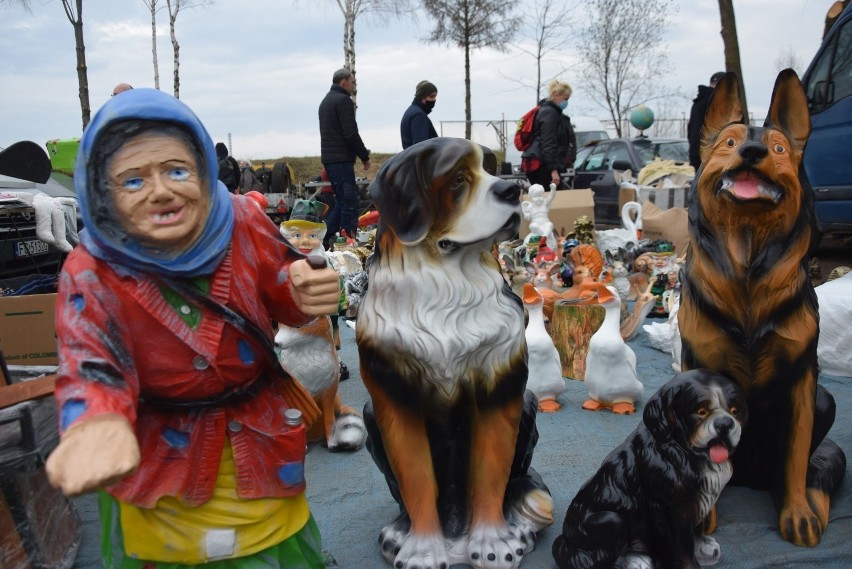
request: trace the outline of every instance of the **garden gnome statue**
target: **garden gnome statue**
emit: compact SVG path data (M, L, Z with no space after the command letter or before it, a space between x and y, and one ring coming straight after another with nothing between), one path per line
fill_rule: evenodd
M362 446L367 435L363 420L355 410L342 404L338 392L339 381L348 370L338 356L339 341L338 313L330 317L321 317L306 325L299 327L292 327L280 324L275 340L282 366L306 387L314 397L322 413L321 420L308 433L308 442L323 440L331 451L356 450ZM300 199L295 202L289 219L281 223L281 233L302 253L325 255L322 242L327 228L323 218L329 206L321 201ZM341 293L341 305L345 304L345 295Z

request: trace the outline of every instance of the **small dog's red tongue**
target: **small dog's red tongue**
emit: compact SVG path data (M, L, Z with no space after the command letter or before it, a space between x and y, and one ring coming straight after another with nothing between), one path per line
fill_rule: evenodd
M716 444L711 446L709 450L709 455L711 459L714 463L719 463L723 462L727 460L729 456L729 452L727 448L722 444Z
M736 180L733 189L733 194L742 199L751 199L759 197L759 187L758 180L752 177L743 177Z

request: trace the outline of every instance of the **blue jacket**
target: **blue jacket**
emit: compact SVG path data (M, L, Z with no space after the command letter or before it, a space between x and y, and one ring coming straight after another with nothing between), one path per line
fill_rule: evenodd
M402 148L405 149L419 142L438 137L438 135L431 121L427 116L431 110L426 110L420 101L415 98L402 116L400 128L401 136Z

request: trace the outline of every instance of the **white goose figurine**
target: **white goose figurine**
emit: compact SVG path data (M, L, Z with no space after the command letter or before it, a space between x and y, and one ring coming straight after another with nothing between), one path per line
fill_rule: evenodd
M642 229L642 206L637 202L630 201L624 204L621 213L623 227L614 229L602 230L595 231L596 246L603 256L608 250L612 253L616 253L619 247L626 248L627 242L638 243ZM635 212L636 216L635 222L631 216L631 212Z
M528 324L525 331L528 353L528 379L526 387L538 397L538 407L541 412L556 412L561 407L556 398L566 389L559 353L545 327L543 312L543 297L531 283L525 283L523 290L523 302L529 314Z
M615 289L598 282L584 283L582 295L586 293L597 293L596 302L605 308L605 317L601 326L590 339L586 358L585 383L589 392L589 399L583 403L582 408L589 410L611 409L614 413L627 414L635 412L634 402L640 398L643 392L643 384L637 379L635 354L622 338L620 330L620 300Z

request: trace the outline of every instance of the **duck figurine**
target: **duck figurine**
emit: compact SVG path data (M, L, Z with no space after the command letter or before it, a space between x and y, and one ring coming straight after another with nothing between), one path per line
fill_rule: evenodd
M589 340L584 379L589 392L589 399L584 402L582 408L588 410L597 410L608 408L619 414L630 414L636 411L634 403L640 398L643 392L643 386L637 377L635 352L623 341L620 329L620 301L615 288L606 286L602 283L586 281L583 285L582 296L588 296L588 303L597 303L605 308L605 317L601 326Z
M523 303L529 314L528 324L525 331L528 353L528 374L527 389L533 392L538 398L538 407L541 412L557 412L561 407L556 398L566 389L565 379L562 375L562 368L559 354L551 338L546 329L543 313L543 298L539 291L530 283L525 283L523 290Z

